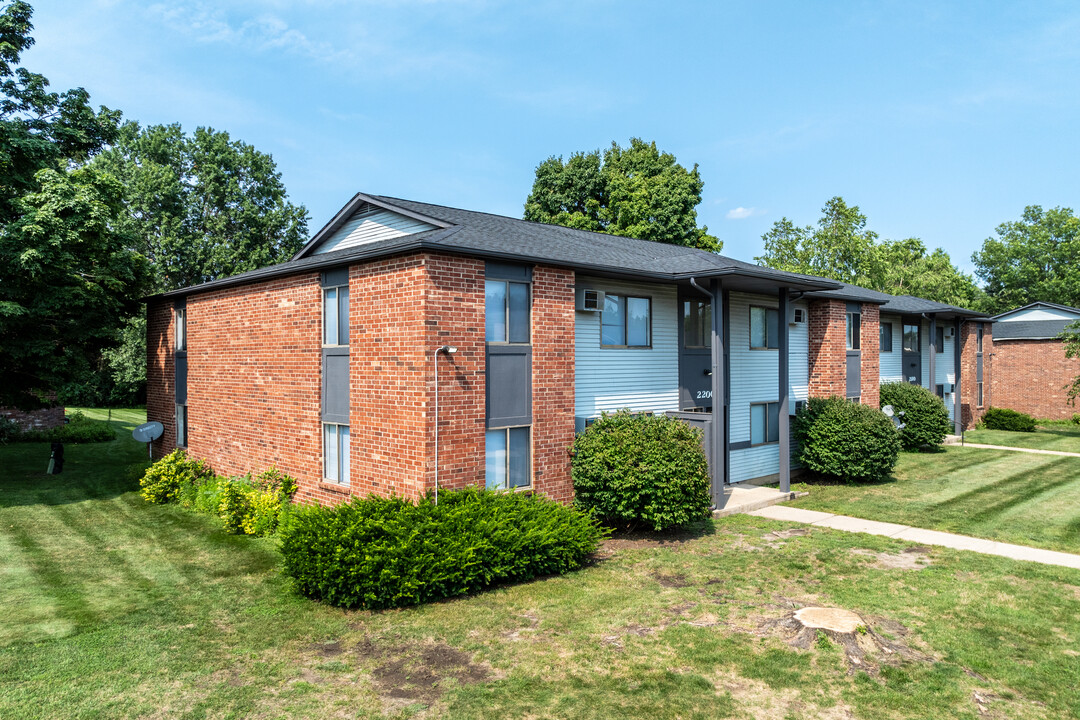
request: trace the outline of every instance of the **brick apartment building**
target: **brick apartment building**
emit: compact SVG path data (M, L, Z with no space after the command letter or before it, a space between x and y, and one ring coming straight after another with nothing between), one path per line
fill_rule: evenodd
M289 262L148 299L148 419L163 422L167 431L152 447L157 458L180 446L230 475L275 465L300 480L300 500L331 503L355 494L394 494L415 498L437 487L529 488L564 502L572 498L569 449L576 432L603 412L619 409L674 414L705 429L715 496L728 482L787 481L790 476L790 417L808 396L839 394L876 407L880 382L904 380L933 388L945 399L958 428L972 424L984 409L980 393L990 383L991 324L979 313L907 296L896 297L820 278L772 270L695 249L611 236L387 197L358 194Z
M991 361L995 369L990 398L993 405L1026 413L1041 419L1067 419L1079 410L1068 402L1067 388L1080 373L1080 358L1066 358L1063 342L1057 338L1067 325L1080 320L1080 309L1051 303L1037 302L995 316L995 344Z

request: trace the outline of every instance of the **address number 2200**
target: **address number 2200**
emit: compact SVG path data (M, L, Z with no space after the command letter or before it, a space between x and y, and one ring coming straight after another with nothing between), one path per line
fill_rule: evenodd
M696 399L711 399L712 395L712 390L703 390L698 392L697 390Z

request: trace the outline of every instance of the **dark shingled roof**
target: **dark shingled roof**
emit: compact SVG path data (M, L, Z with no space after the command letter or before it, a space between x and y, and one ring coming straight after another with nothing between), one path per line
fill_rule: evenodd
M1061 310L1080 315L1080 308L1079 308L1041 301L1037 301L1017 308L1012 309L994 316L995 319L1001 318L1014 313L1024 310L1037 307L1046 307Z
M932 313L944 316L956 316L976 318L986 318L986 314L909 295L897 296L845 283L839 289L806 293L808 297L836 299L845 301L879 303L881 313L913 314Z
M827 279L770 269L692 248L526 221L508 217L382 196L357 194L312 240L293 260L242 274L166 293L164 297L180 296L302 272L421 250L440 251L491 259L552 264L595 273L650 280L669 281L728 276L799 290L825 290L838 288L840 284ZM308 253L347 219L353 208L364 202L426 218L446 227L321 254Z
M1055 338L1073 321L1064 319L1028 321L1021 320L1011 321L999 321L994 324L993 336L994 341L1004 340L1051 339Z

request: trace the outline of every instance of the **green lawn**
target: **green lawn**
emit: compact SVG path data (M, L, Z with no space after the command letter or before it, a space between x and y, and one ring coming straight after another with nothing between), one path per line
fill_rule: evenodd
M1080 453L1080 425L1056 425L1054 426L1039 426L1035 432L1030 433L995 430L972 430L964 433L965 442L1071 452Z
M849 485L795 483L796 489L808 490L810 494L792 504L799 507L958 533L1014 543L1080 553L1080 457L1050 456L999 450L950 446L937 453L902 453L894 476L885 482Z
M623 538L608 542L594 564L580 572L412 609L381 612L345 612L300 599L288 590L273 541L225 535L214 519L143 502L134 491L144 448L126 438L139 415L125 412L116 423L125 434L112 444L70 448L63 476L42 476L47 452L43 446L0 446L0 717L43 718L187 717L192 718L268 717L629 718L1080 718L1080 572L742 516L704 524L691 533L661 539ZM867 633L898 648L892 655L870 654L853 663L840 645L822 636L803 649L792 646L782 621L806 603L849 608L864 616Z

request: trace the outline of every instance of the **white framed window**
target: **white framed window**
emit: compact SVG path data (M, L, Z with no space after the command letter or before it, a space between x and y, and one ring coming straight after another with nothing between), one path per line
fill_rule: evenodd
M530 312L530 283L487 279L485 283L485 333L486 343L501 343L527 344L531 341Z
M849 312L846 315L846 341L848 350L859 350L861 347L861 313Z
M181 448L186 448L188 441L188 421L186 405L177 404L175 408L176 436L176 447Z
M350 434L348 425L332 423L323 423L324 469L323 473L325 481L344 485L350 485Z
M338 286L323 288L323 338L322 345L327 346L344 346L349 344L349 286Z
M651 348L651 298L647 297L628 296L609 293L605 295L604 305L601 315L601 346L611 348Z
M751 306L749 310L750 318L750 350L779 349L779 314L777 309L757 306Z
M186 351L186 308L177 308L174 310L175 320L175 350L180 351Z
M531 486L531 442L529 426L488 429L486 435L485 472L487 489L513 489Z
M779 442L779 402L770 402L768 403L755 403L750 405L750 416L751 446L761 445Z

